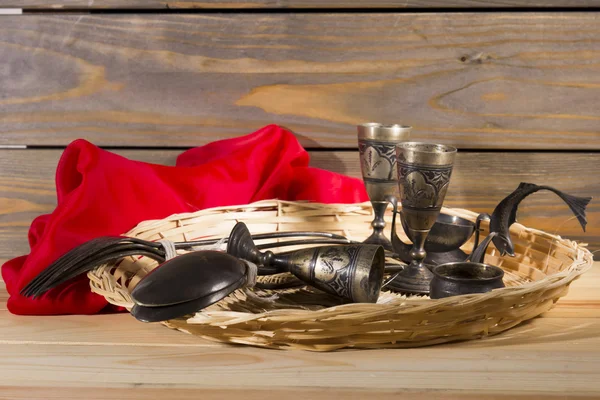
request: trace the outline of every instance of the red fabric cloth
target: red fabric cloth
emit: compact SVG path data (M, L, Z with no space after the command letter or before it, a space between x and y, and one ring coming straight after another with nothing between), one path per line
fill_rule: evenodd
M176 166L165 166L130 160L100 148L82 139L72 142L64 151L56 170L57 208L50 214L40 216L33 221L29 232L30 254L12 259L2 266L2 275L10 295L7 305L11 313L40 315L59 314L91 314L100 312L108 305L104 298L91 292L85 274L50 291L38 299L30 299L19 295L19 291L49 264L74 247L99 236L123 234L144 220L164 218L174 213L189 212L210 207L243 204L265 199L307 200L325 203L349 203L366 201L368 198L361 180L310 167L308 154L291 133L275 125L270 125L243 137L214 142L185 152L178 157Z

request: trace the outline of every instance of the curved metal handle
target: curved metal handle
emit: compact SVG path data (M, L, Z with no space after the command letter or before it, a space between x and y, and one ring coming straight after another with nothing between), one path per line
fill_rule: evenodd
M473 252L468 256L466 261L469 261L477 263L484 263L485 254L487 249L493 238L499 234L496 232L491 232Z
M390 195L385 198L393 207L393 215L391 224L391 240L392 248L394 252L402 261L406 262L410 262L411 258L409 254L413 246L403 243L397 234L396 229L396 217L398 213L398 199L394 196Z
M474 242L473 249L471 253L473 254L476 250L479 244L479 238L481 230L480 227L482 221L485 220L491 220L491 216L486 213L482 213L478 215L478 216L475 223L475 237Z
M391 231L392 243L396 234L396 216L398 212L398 201L396 197L392 195L385 196L385 200L391 204L392 204L393 208L392 212L393 214L391 225Z

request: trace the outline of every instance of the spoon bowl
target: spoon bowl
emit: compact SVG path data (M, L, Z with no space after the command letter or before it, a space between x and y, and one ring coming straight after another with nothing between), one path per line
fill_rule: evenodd
M135 304L130 313L139 321L148 323L155 322L159 322L179 318L193 314L198 311L203 309L221 300L245 283L245 278L241 278L238 282L235 282L231 285L222 289L212 292L209 295L185 302L171 305L161 306L155 306L151 307Z
M143 278L131 292L131 296L135 304L142 307L159 307L172 306L190 302L202 298L206 298L215 293L221 293L224 297L240 286L245 280L247 267L244 262L228 254L222 252L205 250L188 253L171 259L163 263Z

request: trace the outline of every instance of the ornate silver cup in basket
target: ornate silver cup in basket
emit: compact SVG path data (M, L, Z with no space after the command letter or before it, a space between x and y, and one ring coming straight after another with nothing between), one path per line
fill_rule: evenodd
M385 226L384 213L391 199L398 198L398 180L396 162L396 145L409 139L412 127L397 124L387 125L376 123L366 123L357 126L360 157L361 170L367 193L373 206L374 218L372 222L373 232L363 243L381 245L387 250L392 250L391 242L383 233Z
M410 253L411 263L399 273L389 284L389 288L397 291L418 294L428 294L430 282L433 277L432 273L424 264L426 253L424 246L425 241L441 210L450 181L457 149L453 147L437 144L406 142L396 145L397 158L399 197L401 204L400 218L413 242L412 249Z

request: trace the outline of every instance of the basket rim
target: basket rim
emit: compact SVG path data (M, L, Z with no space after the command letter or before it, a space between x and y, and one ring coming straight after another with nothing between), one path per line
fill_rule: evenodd
M494 248L488 252L504 270L511 270L528 279L519 279L517 285L496 289L486 293L467 294L439 299L401 295L384 291L378 303L351 303L315 308L295 307L284 302L272 307L265 306L272 292L246 288L238 289L228 296L221 305L200 310L189 316L161 322L164 326L216 342L247 345L265 348L329 351L345 348L381 348L418 347L481 338L506 331L551 309L557 301L567 293L570 284L593 266L593 255L583 244L516 223L510 229L519 239L519 256L514 262L504 259ZM348 221L348 236L367 234L373 209L370 202L330 204L306 201L287 201L268 199L246 204L223 206L176 214L160 219L142 221L123 236L152 238L185 237L186 232L200 233L206 224L205 237L217 238L228 235L225 231L235 220L249 221L265 227L274 226L276 230L304 219L325 216L336 221L327 228L344 231L344 221ZM88 274L92 291L104 296L108 301L128 309L132 305L130 297L130 272L139 280L155 265L119 269L117 264L106 264ZM475 221L478 214L466 209L443 207L443 212ZM260 222L265 215L265 226Z
M495 248L487 253L497 260L491 263L527 279L517 279L517 284L483 293L468 294L437 299L427 297L407 296L383 290L377 303L349 303L338 305L325 305L321 308L297 307L285 301L272 307L266 306L274 292L247 288L238 289L213 307L196 311L193 315L160 322L164 326L216 342L247 345L265 348L328 351L346 348L380 348L419 347L464 340L477 339L506 331L551 309L557 301L567 293L571 283L594 265L592 253L583 244L516 223L511 226L511 233L519 238L518 258L513 262L501 257ZM330 204L306 201L287 201L268 199L246 204L223 206L176 214L160 219L142 221L124 235L152 239L177 238L206 233L202 237L218 238L226 236L230 225L236 221L250 221L263 229L286 230L297 222L321 221L320 217L332 218L336 222L322 229L331 229L362 237L370 231L369 225L373 212L371 202ZM133 305L130 294L132 287L156 265L132 267L126 262L121 270L117 263L109 263L88 273L92 290L112 303L130 310ZM443 207L445 213L475 220L478 214L466 209ZM343 228L348 220L348 229Z
M487 293L479 293L467 294L438 299L422 299L433 306L437 306L453 302L457 300L470 302L477 300L482 301L489 298L494 298L510 292L514 293L525 292L541 287L552 288L568 284L590 269L593 265L593 254L584 245L562 237L515 222L511 227L511 230L519 229L532 234L554 240L574 251L576 255L571 264L563 270L546 276L539 280L527 282L516 286L499 288ZM301 205L306 208L311 206L315 208L342 207L350 209L355 208L359 209L372 205L370 201L354 203L323 203L306 200L297 201L273 199L265 199L249 203L211 207L192 212L174 213L164 218L150 219L142 221L122 235L129 236L133 232L141 228L148 229L157 224L161 224L166 221L192 218L225 210L242 209L269 206L281 208L282 205ZM441 211L452 215L463 216L467 214L474 218L479 214L467 209L460 208L442 207ZM397 304L371 303L370 306L384 308L389 307L397 307ZM309 312L318 312L333 308L352 306L352 304L348 304L326 307L320 310L312 310ZM271 310L263 314L268 314L279 310ZM420 300L411 300L412 303ZM91 277L91 273L87 274Z

